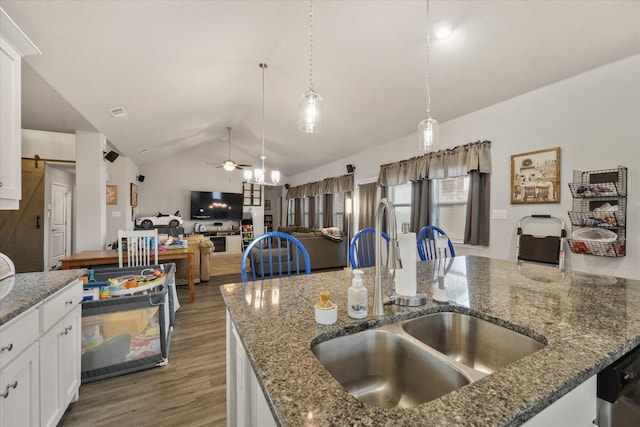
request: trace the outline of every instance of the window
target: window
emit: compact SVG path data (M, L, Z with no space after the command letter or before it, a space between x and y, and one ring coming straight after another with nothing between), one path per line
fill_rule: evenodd
M410 223L411 215L411 183L388 187L388 199L394 204L398 232L402 231L401 230L402 223L406 222Z
M319 196L315 196L316 201L315 202L315 223L318 228L322 228L323 224L323 197L324 196L320 195Z
M302 222L301 226L308 227L310 226L309 209L309 199L310 198L306 197L302 199L303 208L302 221Z
M333 195L334 210L333 215L333 226L344 230L344 193L337 193Z
M434 218L437 218L437 225L446 232L450 239L463 242L465 233L467 201L469 188L469 176L462 176L460 177L450 178L434 180L434 191L435 195L434 212Z
M294 225L295 217L295 199L288 199L287 204L287 224L290 226Z
M432 180L431 211L432 225L436 225L445 231L452 240L463 242L466 222L466 210L469 186L469 176ZM394 204L398 231L401 231L401 223L411 221L411 183L388 187L388 198Z

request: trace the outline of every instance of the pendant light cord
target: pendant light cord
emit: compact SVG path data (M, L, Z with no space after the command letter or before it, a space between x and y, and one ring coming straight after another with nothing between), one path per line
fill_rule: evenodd
M429 0L427 0L426 5L426 24L427 28L426 41L426 91L427 95L426 106L426 112L427 118L430 117L431 100L430 99L430 76L429 72L430 64L430 5Z
M310 46L309 53L309 87L312 92L313 90L313 79L312 75L313 57L313 4L312 0L310 0L309 3L309 48Z
M269 66L265 63L260 63L259 65L262 70L262 142L261 140L262 145L261 149L262 149L261 155L262 165L262 170L265 171L265 111L265 69Z

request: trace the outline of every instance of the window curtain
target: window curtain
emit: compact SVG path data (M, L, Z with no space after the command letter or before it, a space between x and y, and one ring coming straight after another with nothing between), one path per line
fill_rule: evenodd
M301 185L300 186L290 187L287 191L286 199L296 198L300 198L316 196L327 194L343 193L349 191L353 191L354 185L353 174L352 174L335 177L327 178L321 181L314 182Z
M401 185L411 181L419 181L425 179L436 179L463 176L467 175L471 170L476 170L480 173L491 174L491 162L490 141L477 142L455 147L450 149L429 153L422 156L387 164L381 165L377 184L383 186Z
M490 174L484 173L480 173L475 170L469 172L469 194L467 204L466 221L464 239L465 244L488 246L489 242L490 216Z
M431 153L405 160L380 166L378 181L381 186L400 185L413 180L412 194L411 229L417 232L422 226L430 224L434 218L430 218L430 193L428 180L447 178L469 175L470 181L464 243L476 245L489 245L491 150L491 142L485 140Z
M422 227L433 223L433 219L431 216L431 185L432 181L425 179L418 181L413 181L411 187L412 192L411 203L410 230L413 232L418 233Z
M359 184L359 201L358 224L358 228L361 230L368 227L375 227L375 212L377 201L377 194L378 186L376 182L364 184Z
M334 207L333 198L333 194L323 194L323 222L322 226L326 228L327 227L333 227L333 215Z

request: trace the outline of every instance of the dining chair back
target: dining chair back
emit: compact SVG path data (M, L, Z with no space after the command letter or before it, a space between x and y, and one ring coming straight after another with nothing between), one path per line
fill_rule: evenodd
M375 249L375 230L372 226L358 231L354 236L349 247L349 260L352 268L356 269L360 268L371 267L375 265L376 258ZM382 236L386 241L386 247L388 247L389 237L386 232L382 232Z
M246 248L241 259L241 276L243 282L247 282L249 278L247 270L247 263L250 267L252 280L279 277L295 275L311 273L311 264L309 255L303 244L290 234L275 231L266 233L252 240Z
M455 257L455 251L452 242L443 230L436 226L429 225L422 228L418 234L417 239L418 254L422 261L441 258ZM438 239L445 243L442 248L438 248Z
M153 265L158 264L158 232L156 228L152 230L118 230L118 261L120 269L124 267L124 258L126 255L127 266L132 267L136 266Z

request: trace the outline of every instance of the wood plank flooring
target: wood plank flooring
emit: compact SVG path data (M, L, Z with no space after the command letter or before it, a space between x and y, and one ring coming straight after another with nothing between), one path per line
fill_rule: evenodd
M196 285L196 298L194 303L188 303L188 286L178 286L178 296L181 306L176 315L176 324L171 341L168 365L92 383L81 385L79 400L71 406L61 424L66 427L85 426L133 426L137 427L180 426L190 427L226 425L226 377L225 305L219 290L221 284L240 281L239 267L240 255L233 257L227 256L214 263L214 274L208 282Z

